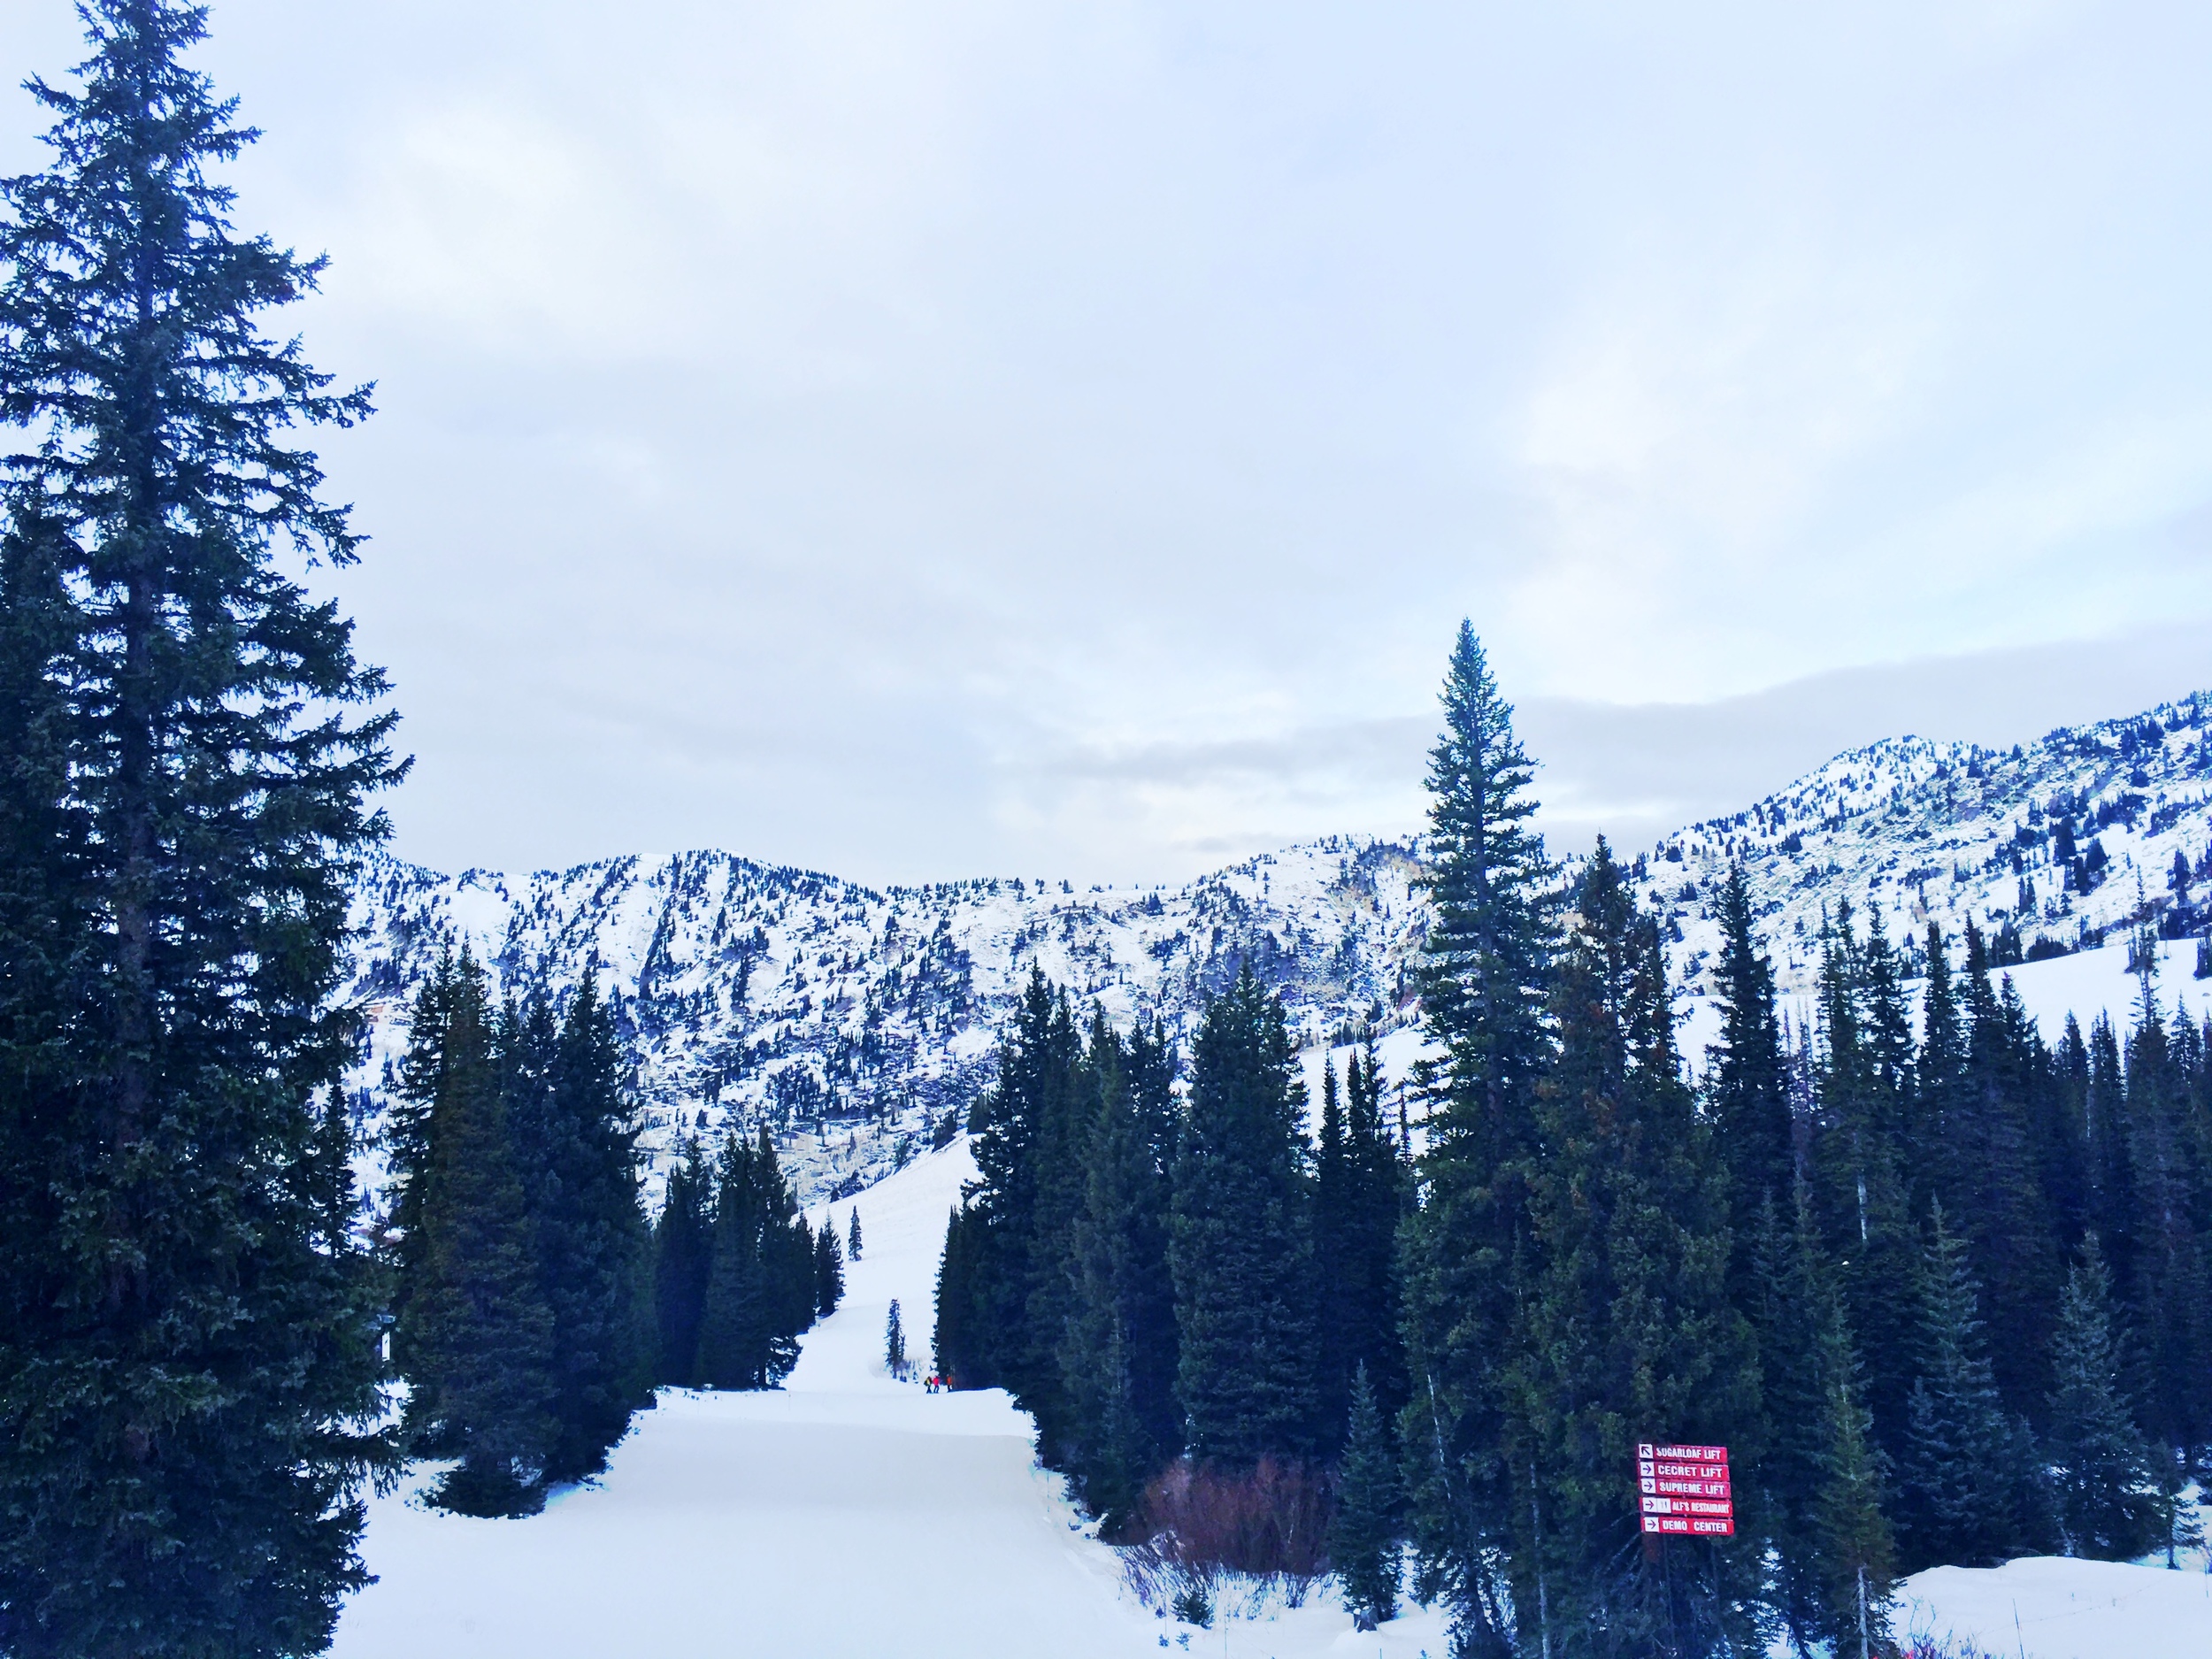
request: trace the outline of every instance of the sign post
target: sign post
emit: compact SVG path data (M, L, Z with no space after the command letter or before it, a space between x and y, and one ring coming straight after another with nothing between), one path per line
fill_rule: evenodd
M1637 1448L1637 1479L1641 1531L1647 1536L1732 1537L1735 1531L1727 1448L1718 1446L1640 1443Z

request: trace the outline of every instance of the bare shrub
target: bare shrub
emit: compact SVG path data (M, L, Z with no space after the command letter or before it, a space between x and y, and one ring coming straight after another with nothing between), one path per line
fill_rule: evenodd
M1263 1459L1251 1471L1227 1470L1183 1458L1169 1465L1148 1486L1131 1533L1139 1542L1123 1550L1125 1575L1141 1602L1156 1608L1213 1606L1228 1576L1260 1582L1251 1586L1261 1601L1274 1593L1291 1607L1301 1606L1316 1582L1331 1570L1326 1548L1332 1499L1323 1478L1302 1465Z

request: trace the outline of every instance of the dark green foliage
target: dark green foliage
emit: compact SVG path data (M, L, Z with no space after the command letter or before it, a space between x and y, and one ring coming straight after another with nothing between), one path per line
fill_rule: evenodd
M527 1191L541 1292L554 1320L557 1434L547 1455L548 1479L572 1480L603 1469L606 1453L626 1433L632 1411L649 1402L658 1343L653 1312L651 1238L640 1199L634 1124L620 1083L621 1057L609 1011L598 995L595 974L588 969L556 1033L551 1010L541 995L532 998L515 1026L508 1072L515 1138Z
M1194 1046L1191 1096L1174 1176L1174 1215L1170 1250L1179 1340L1176 1392L1187 1423L1187 1449L1201 1459L1248 1469L1263 1457L1295 1458L1311 1455L1319 1440L1314 1371L1316 1326L1307 1156L1301 1126L1304 1096L1280 1003L1263 989L1247 964L1232 987L1209 1004Z
M654 1290L658 1342L656 1381L687 1386L696 1374L699 1331L712 1261L714 1175L708 1156L698 1141L685 1143L669 1173L663 1208L654 1227ZM833 1232L826 1226L823 1236L833 1242Z
M2039 1416L2048 1394L2049 1338L2063 1279L2063 1263L2044 1192L2039 1184L2032 1125L2044 1081L2044 1053L2008 979L2001 989L1993 986L1984 939L1970 924L1966 981L1969 1043L1964 1081L1934 1125L1933 1145L1943 1156L1942 1201L1969 1243L1969 1259L1992 1319L2007 1338L1992 1350L1993 1373L2009 1412Z
M1317 1380L1325 1424L1340 1425L1348 1420L1353 1377L1363 1368L1385 1414L1394 1417L1408 1398L1400 1320L1397 1233L1412 1205L1410 1173L1384 1118L1380 1064L1371 1040L1364 1051L1349 1056L1340 1093L1333 1064L1324 1064L1324 1104L1315 1163L1315 1254L1319 1268L1320 1360Z
M1057 1467L1070 1417L1064 1403L1061 1346L1072 1301L1073 1224L1083 1204L1080 1130L1088 1134L1097 1098L1080 1076L1083 1048L1066 1002L1033 972L1011 1030L1001 1039L998 1084L977 1107L973 1146L980 1178L965 1197L968 1304L952 1323L966 1332L961 1346L944 1355L964 1386L1006 1387L1039 1421L1041 1456Z
M2149 1430L2170 1445L2202 1448L2212 1442L2212 1279L2208 1279L2205 1233L2212 1220L2212 1146L2202 1103L2183 1060L2198 1057L2197 1034L2184 1017L2171 1036L2157 1008L2152 977L2144 973L2137 1023L2127 1045L2126 1109L2134 1189L2134 1313L2149 1385L2146 1403Z
M1040 1457L1069 1475L1075 1494L1115 1532L1128 1525L1148 1482L1182 1448L1183 1426L1174 1392L1179 1346L1167 1259L1169 1171L1179 1120L1172 1093L1177 1058L1157 1026L1119 1038L1094 1011L1087 1042L1079 1040L1065 999L1033 972L1012 1028L1002 1038L998 1085L977 1102L969 1118L980 1175L949 1219L938 1282L933 1345L937 1367L957 1387L1007 1386L1037 1419Z
M1871 1355L1864 1388L1878 1444L1893 1450L1901 1447L1909 1398L1916 1371L1916 1294L1924 1242L1913 1218L1915 1174L1931 1162L1919 1139L1920 1111L1914 1077L1909 1012L1878 911L1870 913L1868 935L1861 941L1847 903L1841 907L1824 941L1819 1004L1822 1048L1813 1076L1816 1108L1810 1125L1809 1183L1813 1205L1844 1302L1846 1322L1862 1353ZM1787 1217L1791 1204L1778 1194L1778 1208Z
M1864 1572L1869 1606L1878 1621L1893 1589L1894 1546L1881 1506L1879 1470L1844 1306L1816 1226L1808 1190L1800 1185L1788 1226L1768 1204L1755 1225L1752 1317L1759 1345L1766 1436L1756 1457L1747 1460L1756 1522L1778 1559L1776 1614L1801 1653L1816 1642L1856 1636L1860 1577Z
M2134 1168L2135 1135L2131 1125L2119 1041L2109 1017L2101 1014L2093 1024L2086 1047L2085 1089L2085 1156L2089 1183L2085 1225L2098 1235L2113 1281L2116 1297L2123 1306L2132 1305L2136 1298L2140 1213Z
M2048 1453L2055 1468L2058 1520L2070 1554L2106 1559L2130 1560L2162 1543L2170 1529L2166 1503L2159 1489L2157 1462L2133 1420L2122 1386L2108 1277L2093 1237L2069 1276L2055 1340Z
M956 1389L980 1386L988 1336L982 1325L985 1292L979 1283L977 1255L982 1230L965 1202L955 1206L949 1214L935 1287L933 1356L935 1370Z
M863 1250L863 1234L860 1219L856 1207L849 1212L847 1247L847 1251L850 1260L856 1263L862 1259Z
M1330 1534L1330 1555L1357 1629L1372 1629L1395 1617L1401 1575L1401 1557L1396 1450L1363 1365L1354 1371L1337 1492L1337 1507Z
M889 1304L887 1319L884 1356L886 1370L895 1376L903 1375L907 1363L906 1340L899 1300L894 1298Z
M1717 905L1723 941L1714 972L1715 998L1721 1015L1721 1037L1707 1050L1707 1112L1714 1126L1717 1151L1728 1176L1732 1224L1740 1244L1747 1244L1763 1204L1786 1204L1797 1181L1793 1129L1771 965L1755 941L1746 871L1740 862L1732 864Z
M710 1265L699 1330L695 1376L700 1385L718 1389L757 1389L778 1386L797 1359L797 1338L813 1323L816 1289L814 1241L780 1171L771 1135L764 1125L750 1144L733 1133L726 1141L719 1163Z
M1555 1066L1540 1086L1538 1116L1543 1155L1529 1172L1531 1262L1508 1371L1504 1448L1523 1485L1510 1571L1523 1644L1541 1644L1544 1618L1569 1652L1630 1655L1739 1652L1753 1635L1745 1606L1755 1595L1759 1573L1749 1540L1671 1540L1657 1560L1644 1555L1628 1476L1640 1440L1736 1443L1758 1417L1759 1385L1751 1330L1728 1300L1727 1180L1681 1073L1672 1038L1663 959L1654 919L1638 914L1602 838L1576 894L1577 924L1555 975L1553 1004L1561 1044Z
M1125 1065L1129 1052L1101 1018L1094 1018L1086 1058L1085 1079L1098 1101L1087 1150L1085 1202L1074 1222L1071 1300L1060 1350L1070 1422L1062 1438L1068 1467L1080 1496L1112 1535L1132 1520L1147 1482L1181 1444L1173 1391L1177 1349L1174 1307L1167 1260L1170 1184L1155 1152L1148 1107L1136 1097L1146 1067ZM1141 1050L1148 1041L1141 1031L1133 1046Z
M2045 1548L2051 1540L2050 1515L2032 1436L2023 1420L2007 1412L1993 1379L1966 1243L1947 1230L1939 1207L1934 1215L1927 1256L1917 1379L1909 1402L1906 1442L1897 1471L1896 1509L1901 1566L1909 1572L1933 1564L1989 1565Z
M1428 1587L1452 1608L1456 1642L1469 1654L1503 1652L1510 1639L1496 1563L1526 1505L1527 1485L1504 1455L1505 1363L1512 1354L1528 1245L1526 1179L1535 1154L1535 1088L1552 1056L1545 1014L1557 934L1550 866L1528 821L1536 806L1527 791L1532 771L1472 629L1463 624L1443 689L1445 732L1431 753L1432 920L1417 976L1427 1028L1448 1051L1440 1098L1432 1104L1421 1171L1425 1198L1403 1235L1404 1328L1412 1399L1403 1423L1410 1467L1409 1523Z
M657 1363L654 1248L639 1200L634 1145L611 1021L588 974L560 1022L541 994L491 1011L485 972L465 954L443 960L418 995L388 1136L397 1273L396 1357L411 1380L409 1426L421 1451L465 1459L441 1490L446 1506L475 1514L527 1513L542 1502L542 1485L595 1473L649 1394Z
M834 1226L826 1223L815 1239L815 1311L818 1317L826 1317L833 1313L842 1299L845 1287L842 1260Z
M320 266L231 229L232 196L214 176L253 137L180 58L204 37L204 10L172 0L99 0L84 10L93 51L77 91L30 83L55 120L47 169L0 184L0 422L9 428L0 493L0 1644L12 1655L259 1655L319 1651L344 1594L360 1584L358 1483L391 1456L373 1425L379 1409L374 1268L343 1227L319 1094L336 1081L357 1041L357 1016L339 1000L349 862L384 832L362 799L392 777L389 715L350 713L382 698L383 680L353 660L349 625L280 572L295 549L343 565L357 541L294 431L366 415L365 393L339 393L256 319L312 288Z
M409 1428L423 1449L463 1459L438 1490L438 1502L464 1514L527 1514L541 1505L548 1458L555 1436L554 1323L540 1279L529 1203L513 1141L485 976L465 950L438 991L438 1027L411 1031L411 1058L435 1047L436 1094L428 1101L428 1161L415 1180L406 1296L396 1340L396 1353L414 1386L409 1402Z

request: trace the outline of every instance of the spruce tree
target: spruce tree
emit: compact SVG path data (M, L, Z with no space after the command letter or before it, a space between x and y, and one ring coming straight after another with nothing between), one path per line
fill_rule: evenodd
M842 1259L834 1226L826 1221L815 1240L815 1272L814 1280L815 1310L818 1317L826 1317L835 1311L843 1296L845 1288Z
M1944 1190L1943 1180L1950 1166L1945 1147L1967 1087L1967 1033L1951 973L1948 948L1939 925L1928 924L1924 947L1927 979L1922 1002L1923 1041L1916 1060L1917 1139L1911 1174L1912 1214L1924 1218L1932 1201Z
M1862 1655L1883 1651L1895 1590L1894 1533L1883 1508L1884 1462L1871 1438L1872 1420L1852 1375L1854 1356L1847 1330L1838 1317L1830 1321L1821 1340L1828 1386L1824 1416L1828 1440L1822 1483L1812 1518L1816 1560L1824 1595L1825 1623L1833 1634L1832 1651L1839 1655L1850 1652L1855 1640Z
M859 1263L863 1255L863 1235L860 1219L856 1205L849 1213L847 1242L847 1255L853 1263Z
M1525 1509L1526 1480L1504 1456L1505 1363L1514 1350L1528 1233L1526 1185L1535 1150L1535 1089L1551 1058L1546 1005L1556 935L1552 868L1529 821L1537 805L1527 792L1533 772L1471 626L1462 623L1442 692L1446 730L1431 752L1430 887L1434 912L1416 975L1426 1029L1447 1050L1440 1098L1433 1102L1420 1172L1425 1194L1404 1234L1405 1333L1411 1399L1403 1422L1410 1463L1409 1524L1428 1585L1448 1603L1458 1647L1475 1655L1506 1652L1510 1646L1509 1604L1496 1567Z
M1846 1652L1857 1634L1859 1596L1863 1585L1873 1632L1880 1631L1893 1578L1893 1541L1881 1506L1880 1464L1845 1307L1813 1216L1809 1193L1801 1184L1795 1195L1793 1225L1780 1223L1770 1205L1762 1210L1754 1255L1756 1288L1752 1317L1759 1344L1766 1432L1755 1457L1746 1459L1755 1520L1773 1549L1778 1568L1776 1610L1800 1653L1824 1640Z
M598 995L595 971L588 968L556 1033L550 1007L541 993L531 996L518 1024L524 1064L508 1068L515 1093L517 1142L527 1185L542 1293L555 1322L556 1438L547 1461L549 1479L574 1479L603 1468L607 1451L626 1433L632 1411L649 1402L657 1363L650 1234L640 1199L633 1116L621 1087L621 1054L609 1011Z
M2198 1448L2212 1442L2212 1289L2200 1218L2212 1220L2206 1182L2212 1146L2204 1115L2193 1100L2190 1081L2179 1067L2154 993L2154 968L2146 964L2136 1023L2127 1045L2126 1099L2136 1202L2135 1316L2149 1381L2148 1427L2168 1445Z
M2085 1224L2098 1237L2120 1306L2135 1305L2141 1213L2134 1164L2136 1137L2131 1125L2118 1036L2108 1015L2099 1014L2086 1043L2084 1131L2089 1188Z
M2154 1457L2133 1419L2123 1390L2108 1279L2093 1235L2071 1271L2063 1296L2055 1344L2048 1452L2056 1468L2056 1501L2060 1525L2069 1554L2104 1559L2129 1560L2153 1548L2170 1531Z
M1923 1241L1912 1219L1911 1169L1930 1156L1914 1139L1918 1113L1913 1072L1909 1015L1878 911L1870 911L1868 936L1859 939L1847 901L1839 906L1825 933L1819 987L1820 1048L1813 1067L1815 1108L1810 1124L1809 1183L1827 1253L1834 1263L1847 1327L1873 1361L1864 1382L1878 1442L1887 1449L1901 1447L1911 1383Z
M1398 1487L1396 1451L1363 1365L1354 1371L1329 1543L1331 1559L1356 1629L1367 1632L1395 1617L1402 1568L1397 1517Z
M1304 1095L1281 1005L1262 987L1247 963L1231 988L1208 1004L1193 1051L1191 1095L1175 1174L1171 1258L1179 1341L1177 1396L1187 1425L1188 1449L1196 1458L1249 1469L1262 1457L1298 1458L1311 1455L1319 1440L1314 1371L1316 1323L1307 1152L1302 1131Z
M893 1298L887 1311L885 1341L885 1365L887 1371L895 1377L902 1376L907 1363L906 1341L899 1300Z
M1933 1213L1927 1256L1917 1379L1909 1402L1907 1436L1897 1474L1897 1516L1901 1563L1908 1572L1935 1564L1986 1566L2040 1548L2050 1540L2049 1510L2032 1437L2024 1422L2007 1412L1993 1377L1966 1242L1948 1231L1939 1204Z
M1402 1409L1406 1398L1396 1235L1410 1207L1409 1179L1386 1120L1381 1102L1384 1081L1371 1038L1363 1049L1348 1057L1340 1092L1332 1066L1325 1064L1324 1103L1316 1160L1315 1249L1321 1271L1319 1389L1324 1418L1340 1425L1348 1420L1352 1376L1363 1368L1386 1416Z
M0 770L6 847L0 1109L0 1623L11 1654L257 1655L319 1650L344 1594L360 1584L358 1483L391 1455L380 1435L373 1271L358 1248L318 1248L317 1102L356 1052L358 1018L339 997L349 865L385 828L362 800L393 777L382 678L353 660L349 625L281 572L295 550L343 566L359 541L295 432L366 415L366 392L334 393L293 344L270 340L258 319L312 288L322 266L232 228L233 197L216 175L255 136L184 58L205 36L204 8L174 0L99 0L83 9L91 50L73 88L28 83L53 119L47 168L0 185L0 421L12 430L0 471L8 736Z
M1763 1204L1787 1204L1796 1179L1793 1128L1772 969L1755 936L1747 872L1740 859L1732 864L1717 906L1723 935L1715 970L1715 1000L1721 1016L1720 1038L1707 1049L1707 1111L1714 1127L1717 1151L1728 1173L1732 1226L1740 1248L1747 1249Z
M431 1161L419 1179L419 1239L407 1264L414 1280L403 1304L396 1348L415 1388L409 1401L409 1425L421 1449L463 1460L440 1484L434 1501L462 1514L514 1516L541 1508L549 1452L556 1438L553 1317L544 1300L528 1203L511 1128L486 976L465 949L448 985L439 1042L438 1091L429 1108Z
M982 1226L964 1201L950 1210L935 1286L932 1356L935 1369L956 1389L982 1386L987 1338L982 1328L987 1311L982 1303L977 1257Z
M1521 1486L1509 1568L1523 1643L1540 1646L1549 1626L1571 1651L1704 1655L1740 1650L1752 1634L1744 1609L1758 1590L1757 1558L1750 1540L1671 1540L1655 1560L1641 1551L1639 1518L1624 1484L1640 1440L1742 1444L1759 1417L1759 1380L1752 1333L1727 1294L1731 1248L1726 1177L1679 1068L1657 926L1640 914L1602 837L1576 892L1576 924L1554 980L1560 1057L1539 1088L1538 1125L1544 1155L1530 1171L1530 1238L1525 1293L1509 1354L1503 1447Z
M1068 1467L1083 1500L1112 1535L1131 1520L1148 1480L1179 1446L1172 1391L1176 1351L1172 1292L1167 1267L1168 1186L1131 1090L1119 1040L1099 1017L1094 1020L1086 1066L1098 1099L1088 1152L1085 1202L1074 1226L1072 1307L1062 1338L1061 1360L1070 1417L1065 1434Z
M1318 1413L1324 1424L1336 1425L1347 1423L1356 1369L1350 1329L1356 1316L1356 1290L1342 1270L1338 1244L1349 1233L1353 1181L1345 1140L1342 1102L1335 1063L1324 1052L1322 1070L1322 1101L1315 1142L1312 1235L1319 1272L1317 1279L1317 1364L1316 1370ZM1337 1443L1332 1434L1327 1444L1333 1450Z
M733 1133L726 1141L719 1164L711 1263L703 1299L695 1362L697 1381L718 1390L775 1387L788 1374L797 1357L797 1338L813 1319L814 1248L777 1160L772 1138L764 1125L751 1143Z
M1072 1298L1069 1263L1076 1200L1066 1193L1067 1170L1076 1165L1072 1135L1081 1048L1066 1002L1033 970L1010 1030L1001 1036L996 1087L979 1105L972 1142L979 1179L966 1190L966 1349L959 1357L967 1386L1005 1386L1039 1421L1041 1455L1050 1467L1061 1463L1060 1435L1070 1419L1062 1399L1060 1347Z
M1967 929L1968 1052L1965 1076L1944 1125L1945 1208L1956 1217L1989 1315L2007 1338L1992 1351L1993 1372L2010 1413L2039 1417L2047 1398L2050 1335L2063 1279L2062 1261L2045 1193L2038 1181L2032 1131L2033 1097L2040 1084L2041 1047L2008 977L2001 989L1993 983L1986 941L1970 923Z
M663 1207L654 1228L654 1292L658 1340L656 1381L687 1386L695 1379L699 1330L712 1259L714 1178L707 1153L696 1140L684 1142L669 1171Z

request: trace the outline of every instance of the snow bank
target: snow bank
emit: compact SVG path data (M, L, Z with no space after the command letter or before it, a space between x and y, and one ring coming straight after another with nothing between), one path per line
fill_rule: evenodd
M1985 1571L1940 1566L1908 1578L1899 1600L1898 1633L1950 1639L1998 1659L2202 1659L2212 1651L2212 1574L2121 1563L2032 1556Z

